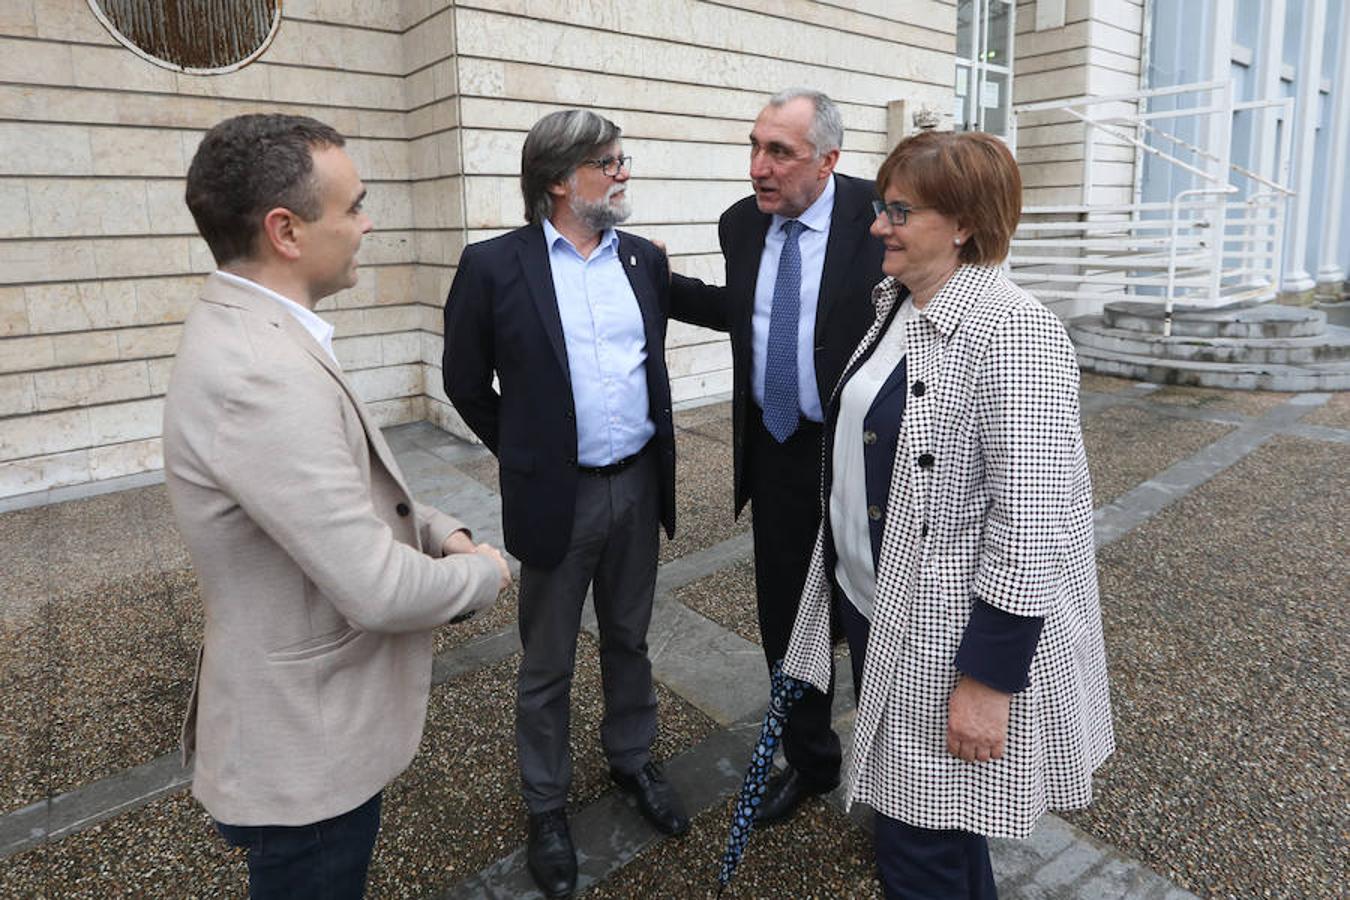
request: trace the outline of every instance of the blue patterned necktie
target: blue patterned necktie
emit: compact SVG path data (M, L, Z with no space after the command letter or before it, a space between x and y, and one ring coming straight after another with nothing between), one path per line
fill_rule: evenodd
M774 285L766 354L763 417L765 427L778 443L784 443L797 428L799 418L798 349L798 332L800 312L801 264L798 237L805 226L795 219L782 223L785 236Z

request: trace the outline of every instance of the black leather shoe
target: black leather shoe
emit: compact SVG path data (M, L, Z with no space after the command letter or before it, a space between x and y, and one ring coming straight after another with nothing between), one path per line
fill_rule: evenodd
M687 831L690 823L681 802L658 764L650 761L637 773L626 773L611 768L611 776L621 789L635 797L641 813L658 830L669 835L680 835Z
M548 898L566 898L572 896L577 883L577 863L575 850L570 835L565 809L559 809L530 815L527 854L528 869L539 888Z
M788 819L802 802L810 797L830 793L838 784L837 777L832 784L822 784L809 780L793 767L789 766L785 771L772 777L767 785L763 801L756 811L755 822L761 825L771 825Z

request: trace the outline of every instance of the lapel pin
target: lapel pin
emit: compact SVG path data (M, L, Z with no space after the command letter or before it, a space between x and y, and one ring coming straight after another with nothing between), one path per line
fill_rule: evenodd
M630 258L629 262L631 267L636 267L636 259L635 255L630 255Z

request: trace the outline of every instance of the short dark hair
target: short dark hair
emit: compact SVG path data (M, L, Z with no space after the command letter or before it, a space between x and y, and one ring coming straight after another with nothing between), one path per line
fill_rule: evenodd
M185 200L200 233L206 241L218 265L252 257L266 212L282 206L306 221L313 221L322 214L322 200L312 161L312 150L345 145L345 138L332 127L309 117L277 114L249 114L226 119L209 130L196 151L187 174Z
M954 132L922 131L902 140L891 152L878 171L876 184L879 195L898 185L916 195L909 199L916 205L929 206L950 217L970 231L970 238L963 243L959 256L962 263L996 266L1007 257L1012 236L1021 217L1022 183L1018 166L1006 145L996 137L983 132Z
M549 113L534 124L527 136L522 150L520 183L525 206L526 222L537 224L551 216L553 203L549 190L551 186L570 177L581 163L618 139L622 132L614 122L590 110L571 109Z

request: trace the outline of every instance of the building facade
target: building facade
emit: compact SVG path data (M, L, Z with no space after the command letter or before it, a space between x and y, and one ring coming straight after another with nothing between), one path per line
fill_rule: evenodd
M1343 279L1347 240L1331 221L1343 202L1346 135L1345 15L1336 0L849 0L663 0L638 8L615 0L286 0L275 28L254 59L211 75L165 68L118 41L101 10L136 7L136 0L8 0L0 8L0 504L58 499L69 486L154 478L159 468L162 399L182 321L212 261L182 202L184 172L203 131L224 117L257 110L315 115L342 130L369 190L367 206L376 226L363 245L361 282L318 308L337 327L336 354L382 425L425 420L462 435L466 433L441 390L441 307L463 246L523 223L517 180L521 142L536 118L561 106L591 107L618 121L634 163L632 230L667 243L676 269L718 282L722 276L715 224L721 211L748 192L747 131L768 94L793 84L820 88L840 102L847 129L840 170L869 177L921 108L938 112L939 127L984 128L1008 138L1022 163L1029 206L1131 200L1150 189L1136 149L1099 135L1085 142L1083 124L1055 110L1017 114L1016 106L1064 98L1126 94L1190 74L1161 70L1168 33L1181 60L1197 34L1210 59L1247 65L1290 91L1317 82L1293 123L1298 130L1296 177L1323 186L1300 193L1305 227L1289 229L1290 286ZM723 338L673 323L666 349L676 402L723 394L730 389L730 356ZM1268 53L1285 50L1296 33L1298 51L1272 70ZM1313 35L1328 35L1314 65L1307 62ZM1280 42L1266 26L1283 15ZM239 7L267 9L269 0L250 0Z

